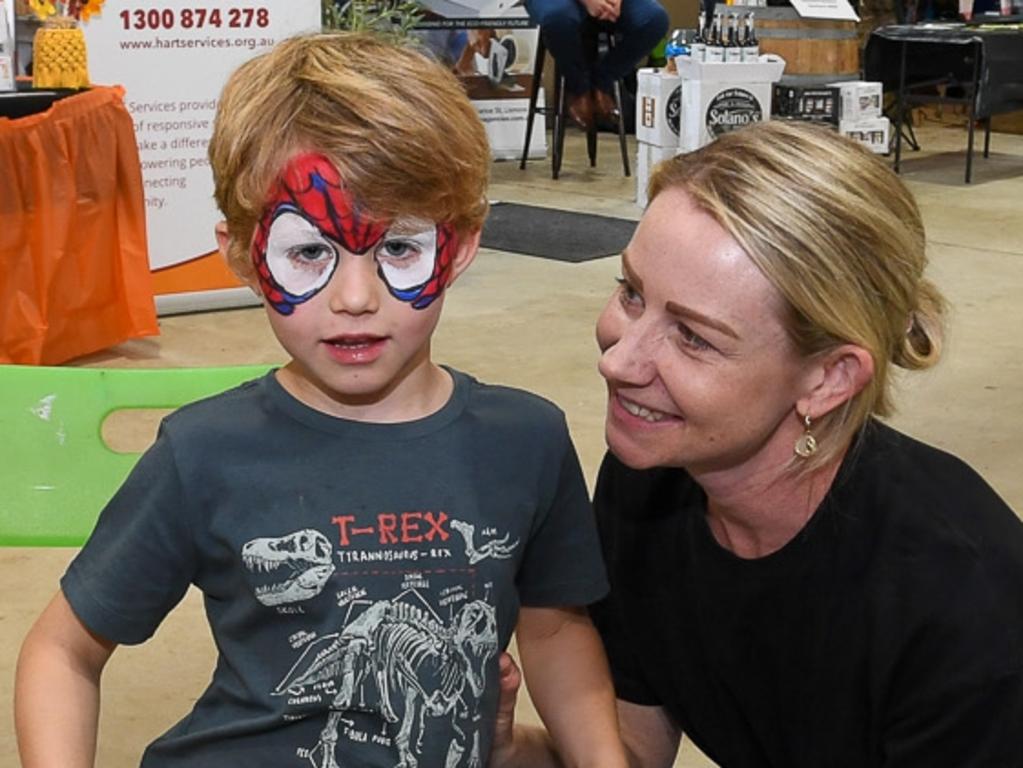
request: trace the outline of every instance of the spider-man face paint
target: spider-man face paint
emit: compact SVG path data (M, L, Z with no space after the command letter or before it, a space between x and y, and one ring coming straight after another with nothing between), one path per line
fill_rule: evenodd
M390 222L375 221L364 212L347 189L331 162L322 155L309 153L296 156L288 164L273 188L263 217L256 229L251 252L262 291L277 312L289 316L298 305L313 297L329 283L337 267L342 251L360 255L372 250L378 266L378 273L392 295L418 309L426 308L442 293L448 282L457 241L450 225L413 220Z

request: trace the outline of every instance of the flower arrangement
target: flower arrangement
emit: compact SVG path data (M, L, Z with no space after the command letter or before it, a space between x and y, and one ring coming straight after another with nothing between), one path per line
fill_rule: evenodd
M34 14L41 20L45 21L55 16L79 21L87 21L91 16L100 12L105 0L28 0L28 4Z

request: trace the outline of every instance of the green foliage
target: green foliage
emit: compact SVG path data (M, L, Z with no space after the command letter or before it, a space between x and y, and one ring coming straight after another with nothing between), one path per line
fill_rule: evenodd
M406 38L422 17L422 9L415 0L322 0L322 25L325 30L343 30L372 32L395 38Z

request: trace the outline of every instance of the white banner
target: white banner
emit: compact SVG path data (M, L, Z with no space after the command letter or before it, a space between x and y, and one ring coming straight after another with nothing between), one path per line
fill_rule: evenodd
M539 30L531 25L525 7L512 0L419 0L425 16L417 27L416 33L442 63L450 67L464 84L486 128L493 156L497 159L517 159L522 152ZM529 157L543 157L545 153L544 119L541 114L536 121L530 143Z
M320 0L106 0L101 13L84 24L88 48L90 78L95 83L124 85L126 104L134 119L144 182L150 262L154 270L188 261L215 248L213 228L219 216L212 198L213 184L206 154L219 93L228 75L241 63L289 35L320 29Z

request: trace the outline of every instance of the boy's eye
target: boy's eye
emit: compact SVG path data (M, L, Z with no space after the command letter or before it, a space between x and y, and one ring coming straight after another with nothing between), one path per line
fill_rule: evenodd
M288 211L276 217L270 227L265 254L266 265L277 284L292 296L307 296L323 287L330 279L337 264L337 251L312 223L296 213Z
M330 261L333 257L333 250L326 245L321 243L312 243L292 247L288 252L288 256L298 267L309 266L316 266L318 261L321 266L325 262Z
M400 292L412 291L427 283L433 273L437 252L437 226L433 223L414 220L396 222L375 248L375 256L383 277L392 290Z
M420 254L420 250L417 244L404 240L386 240L380 245L379 254L389 260L396 262L406 261L415 258Z

